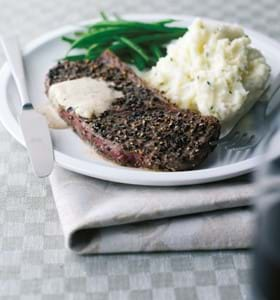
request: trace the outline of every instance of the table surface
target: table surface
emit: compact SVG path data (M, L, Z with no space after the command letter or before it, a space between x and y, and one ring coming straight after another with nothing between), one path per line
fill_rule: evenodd
M124 255L106 255L79 257L66 250L60 225L48 181L34 178L25 150L0 126L0 277L0 299L92 299L101 300L110 299L115 300L122 299L145 300L154 299L161 300L224 299L229 300L250 299L250 285L251 255L246 251L208 252ZM100 10L119 13L175 13L204 16L241 23L247 25L270 35L276 39L280 39L279 19L280 7L277 0L234 0L226 2L222 0L193 1L189 0L166 1L158 0L122 0L117 2L112 0L95 1L85 0L74 1L68 0L24 0L0 0L0 33L14 32L18 33L23 44L50 30L97 16ZM4 61L2 53L0 53L0 64Z

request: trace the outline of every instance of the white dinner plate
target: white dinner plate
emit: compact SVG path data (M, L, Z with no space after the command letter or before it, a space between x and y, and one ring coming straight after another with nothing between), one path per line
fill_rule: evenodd
M78 173L101 179L117 182L141 185L157 185L157 186L198 184L226 179L241 175L249 172L256 168L261 158L261 149L266 141L265 139L255 150L236 153L231 151L226 151L218 147L198 169L190 171L170 172L158 172L120 166L93 155L89 147L69 129L52 129L51 133L54 145L56 163L65 168ZM50 67L54 66L59 58L63 57L68 49L68 45L60 40L61 36L72 32L83 24L75 26L68 26L45 35L29 44L24 50L24 54L27 76L27 82L32 103L36 107L47 101L44 91L44 82L45 76ZM24 145L23 138L17 120L17 116L20 110L20 103L11 74L7 65L3 66L0 75L0 118L5 127L17 141ZM280 44L274 40L253 30L245 28L246 33L252 38L253 45L262 51L272 69L272 79L280 70ZM189 26L194 18L189 16L167 15L128 15L128 19L149 21L170 18L180 20L179 25Z

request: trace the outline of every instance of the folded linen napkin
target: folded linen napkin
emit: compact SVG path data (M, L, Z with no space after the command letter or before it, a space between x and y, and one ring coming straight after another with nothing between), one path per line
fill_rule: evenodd
M248 207L254 194L254 190L247 176L233 180L203 185L179 187L145 187L113 183L87 177L56 167L50 178L52 188L55 201L65 237L67 246L78 254L163 251L249 248L252 241L252 230L254 219L253 213Z

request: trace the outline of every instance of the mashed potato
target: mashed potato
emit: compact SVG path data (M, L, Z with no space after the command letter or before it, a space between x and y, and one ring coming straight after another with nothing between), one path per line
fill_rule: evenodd
M216 117L224 124L231 122L237 117L251 108L262 92L269 77L270 69L261 53L250 46L251 41L240 26L228 25L215 25L206 23L198 18L190 27L188 32L181 38L169 45L167 55L159 60L156 66L144 75L145 79L154 87L162 91L175 104L184 109L188 108L200 111L204 115L212 115Z

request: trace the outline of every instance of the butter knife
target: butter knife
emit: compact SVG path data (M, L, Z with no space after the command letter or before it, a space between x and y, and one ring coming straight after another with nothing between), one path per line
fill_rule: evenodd
M19 121L24 139L25 143L34 172L39 177L46 177L51 173L54 163L54 158L52 142L47 122L44 116L35 111L32 104L29 100L25 78L24 67L20 47L17 39L14 35L9 37L2 37L0 40L14 79L19 94L22 107L21 113L19 117Z

